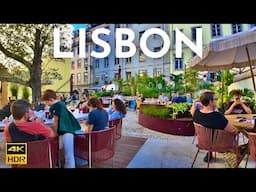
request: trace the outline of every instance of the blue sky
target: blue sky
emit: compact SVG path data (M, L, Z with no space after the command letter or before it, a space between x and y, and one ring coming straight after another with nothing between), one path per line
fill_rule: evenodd
M74 28L74 30L76 30L80 28L85 28L87 24L72 24Z

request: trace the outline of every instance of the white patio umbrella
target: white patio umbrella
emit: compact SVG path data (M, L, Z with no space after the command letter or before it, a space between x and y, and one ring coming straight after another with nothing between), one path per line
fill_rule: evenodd
M256 64L256 27L252 28L252 29L242 32L212 40L207 47L204 48L203 55L202 59L198 56L193 57L190 62L190 67L197 70L204 71L214 71L225 70L233 68L240 68L249 66L250 68L253 83L254 91L256 91L253 71L252 66Z

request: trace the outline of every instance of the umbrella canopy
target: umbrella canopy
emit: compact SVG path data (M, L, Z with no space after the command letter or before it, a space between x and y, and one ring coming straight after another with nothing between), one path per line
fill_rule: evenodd
M216 71L224 69L224 70L234 68L239 68L249 66L249 59L251 60L252 64L255 64L256 58L256 27L249 30L220 38L212 40L208 46L204 48L202 60L199 56L192 57L190 64L191 68L198 70L205 71ZM246 48L248 49L249 57L247 53Z
M190 67L197 70L204 71L214 71L225 70L233 68L240 68L250 66L251 72L252 77L254 77L253 73L252 69L252 65L255 65L256 61L256 27L246 31L223 37L212 40L207 47L204 48L203 55L202 59L198 56L193 57L190 62ZM253 82L254 86L255 91L255 83Z

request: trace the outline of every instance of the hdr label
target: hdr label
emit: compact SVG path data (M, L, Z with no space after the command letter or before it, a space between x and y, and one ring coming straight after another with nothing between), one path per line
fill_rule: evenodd
M27 164L27 143L6 143L6 164L16 165L19 164Z

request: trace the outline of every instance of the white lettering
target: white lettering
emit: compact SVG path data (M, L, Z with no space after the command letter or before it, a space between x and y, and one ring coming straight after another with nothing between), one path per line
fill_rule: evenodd
M101 34L105 34L108 35L110 34L110 30L108 29L103 28L99 28L95 30L94 30L92 34L92 40L95 44L99 45L104 48L102 49L105 51L101 52L97 52L93 50L91 54L91 56L98 58L104 58L108 56L110 54L111 50L110 46L109 44L98 37L100 33Z
M85 48L85 30L86 29L83 28L79 29L79 57L81 58L85 58L85 51L86 53Z
M134 40L135 36L134 32L130 29L124 28L117 28L116 31L116 57L119 58L126 58L134 56L134 55L136 52L136 48L133 42L132 41ZM129 47L129 51L123 52L122 47ZM124 34L128 36L127 40L123 40L122 37L123 33Z
M170 41L168 35L162 30L158 28L150 28L152 29L148 29L146 32L145 31L141 37L140 44L141 49L146 56L153 58L159 58L163 56L168 52L170 45ZM157 34L161 36L163 40L163 46L161 50L157 52L152 52L152 51L148 49L147 44L147 40L150 35L154 35L152 34Z
M71 58L73 57L73 53L71 52L61 52L60 49L60 29L58 28L54 28L54 58Z
M203 48L202 39L202 28L196 28L196 45L189 39L188 39L177 27L175 31L176 35L176 48L175 52L176 54L176 58L182 58L182 41L193 51L201 58L202 58L202 46Z

